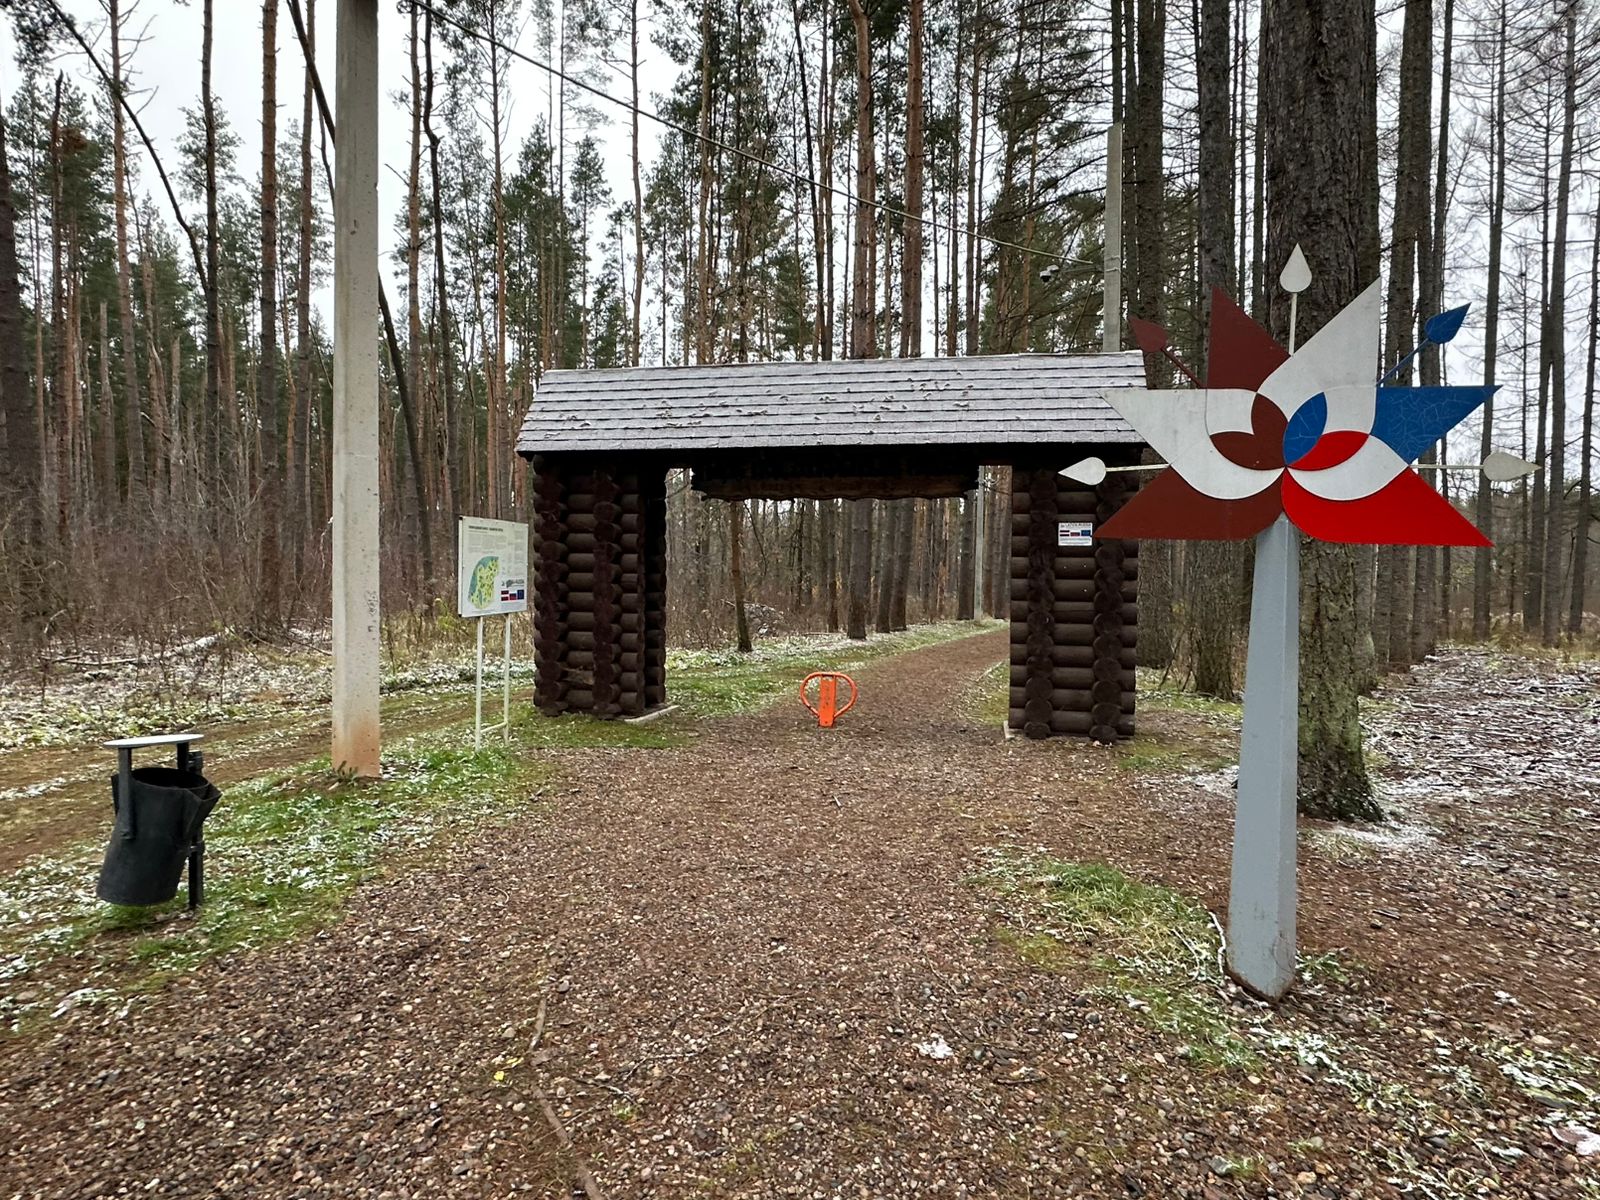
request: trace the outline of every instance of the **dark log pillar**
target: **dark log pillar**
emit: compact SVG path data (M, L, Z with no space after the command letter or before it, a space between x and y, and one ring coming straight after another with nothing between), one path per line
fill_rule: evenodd
M541 465L534 473L533 493L535 558L533 587L535 670L535 702L541 714L553 717L567 710L565 678L569 605L568 591L566 477L552 465Z
M642 574L644 626L641 650L642 660L644 707L648 710L666 704L666 552L667 518L665 473L659 469L647 469L641 473L641 497L643 532L642 550L644 561Z
M1026 564L1025 571L1026 649L1023 718L1022 731L1030 738L1042 739L1051 736L1053 651L1055 643L1054 584L1057 531L1056 472L1045 467L1030 471L1014 470L1013 489L1022 490L1025 486L1030 506L1026 515Z
M1105 744L1134 733L1134 698L1132 686L1126 685L1124 672L1134 668L1134 645L1137 631L1136 574L1130 578L1128 564L1137 560L1137 542L1127 540L1097 540L1094 549L1093 683L1090 694L1090 738ZM1131 490L1126 473L1111 473L1096 489L1095 521L1097 527L1111 519Z
M593 615L594 651L592 670L592 711L596 716L613 717L621 712L619 666L621 625L620 594L620 565L619 488L611 471L602 469L593 473L594 517L593 554Z
M639 715L665 702L665 473L653 465L626 461L580 470L560 461L535 460L535 514L538 546L534 590L536 665L536 701L542 713L586 712L603 717Z
M1137 621L1137 564L1135 543L1095 539L1090 546L1059 545L1060 524L1099 525L1118 509L1133 485L1125 473L1113 473L1095 490L1062 478L1053 469L1017 468L1014 472L1010 595L1012 635L1009 726L1030 736L1077 735L1108 742L1133 734L1135 696L1134 649Z

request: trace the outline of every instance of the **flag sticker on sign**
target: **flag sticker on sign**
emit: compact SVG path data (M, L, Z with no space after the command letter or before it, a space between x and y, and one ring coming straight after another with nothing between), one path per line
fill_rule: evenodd
M1090 547L1093 543L1093 524L1089 522L1058 522L1058 547Z

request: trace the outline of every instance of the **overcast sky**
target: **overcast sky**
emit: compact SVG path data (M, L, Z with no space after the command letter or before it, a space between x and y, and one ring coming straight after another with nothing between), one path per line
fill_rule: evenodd
M183 109L199 103L201 23L199 0L124 0L127 37L143 39L131 54L131 82L142 119L170 171L177 159L177 144L184 127ZM257 178L260 158L261 7L257 0L215 0L213 81L218 101L241 140L238 168L246 181ZM381 110L380 237L393 295L398 293L400 278L387 264L397 238L392 231L403 206L409 149L407 15L398 0L380 0ZM1481 272L1472 261L1472 249L1458 241L1446 302L1473 301L1473 316L1450 353L1450 373L1459 382L1480 370L1482 305ZM509 63L509 160L548 102L549 76L537 66L514 59ZM278 79L280 133L300 115L302 78L301 57L286 3L280 4ZM631 198L627 113L594 100L605 122L594 131L602 144L612 194L619 201ZM654 44L647 18L641 34L642 74L641 101L648 109L671 84L675 67ZM333 23L338 0L318 0L318 64L332 102L335 54ZM9 22L0 21L0 88L8 100L20 83ZM57 0L87 30L96 30L101 50L106 50L102 0ZM101 86L75 48L62 53L59 64L92 94ZM540 57L535 32L524 24L501 35L529 56ZM660 127L646 120L641 129L641 148L647 163L654 157ZM129 149L144 186L155 181L141 146ZM626 78L614 73L601 86L617 95L627 94ZM1514 376L1501 404L1514 408L1522 402ZM1463 428L1455 433L1464 455L1476 433ZM1508 421L1498 439L1513 447L1516 437ZM326 319L330 302L326 288L315 298ZM1502 369L1502 380L1518 366L1514 354ZM1386 42L1396 36L1391 17L1382 33ZM568 125L569 147L582 134ZM1582 356L1574 352L1568 370L1578 369ZM1513 343L1521 334L1507 331L1506 342Z
M171 175L184 127L184 109L200 104L201 0L182 5L173 0L123 0L125 38L144 39L132 52L130 85L144 125ZM261 148L261 4L255 0L214 0L213 86L218 104L241 140L238 158L239 174L247 181L258 179ZM409 159L409 17L397 0L380 0L380 236L384 262L395 242L394 223L405 206L405 176ZM507 160L514 161L518 146L547 106L549 75L537 67L514 58L507 67L510 96ZM279 5L278 120L281 140L290 121L299 122L303 81L302 58L286 2ZM593 101L607 122L593 131L601 141L612 192L618 202L632 197L627 112ZM330 104L335 103L334 86L336 0L317 0L317 63ZM675 69L644 31L641 35L641 104L653 108L649 96L669 88ZM57 0L85 31L98 31L97 49L109 57L104 8L100 0ZM0 89L7 103L21 82L10 21L0 21ZM75 45L61 53L57 64L93 95L102 86ZM541 57L532 29L502 31L502 38L533 58ZM141 181L158 182L130 129L130 154ZM659 128L646 121L641 129L641 153L646 166L653 160ZM602 87L614 94L626 94L625 77L615 76ZM326 287L317 299L326 317L329 299ZM582 134L568 123L568 148ZM397 291L401 275L392 273Z

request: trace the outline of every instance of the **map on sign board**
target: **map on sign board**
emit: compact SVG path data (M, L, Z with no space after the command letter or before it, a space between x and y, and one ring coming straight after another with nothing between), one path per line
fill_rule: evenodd
M1093 544L1094 524L1087 522L1058 522L1058 547L1087 547Z
M464 617L479 617L525 611L527 607L527 558L528 528L527 524L472 517L461 517L458 531L458 613Z

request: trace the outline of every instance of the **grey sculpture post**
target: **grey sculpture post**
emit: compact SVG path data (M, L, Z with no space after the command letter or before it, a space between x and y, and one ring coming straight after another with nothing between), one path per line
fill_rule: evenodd
M1296 956L1296 806L1298 734L1299 604L1299 533L1282 515L1257 538L1246 671L1244 709L1228 921L1228 970L1249 992L1273 1001L1285 996L1293 982Z

